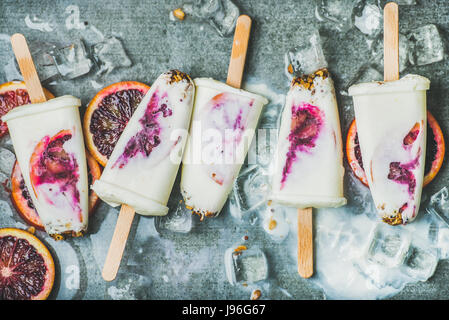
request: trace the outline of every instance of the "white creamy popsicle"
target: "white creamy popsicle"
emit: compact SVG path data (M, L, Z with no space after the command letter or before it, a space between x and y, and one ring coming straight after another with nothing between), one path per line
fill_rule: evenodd
M99 180L95 181L93 188L100 198L113 206L125 204L129 205L138 213L144 215L165 215L168 211L166 205L174 183L179 166L190 122L195 88L193 83L188 75L177 70L173 70L160 75L139 105L125 128L117 143Z
M429 88L430 82L427 78L417 75L407 75L399 80L384 82L383 81L357 84L349 88L349 94L353 97L356 122L363 163L371 193L378 212L385 222L393 225L404 224L413 220L418 213L424 176L426 145L426 92Z
M19 165L22 171L24 180L36 209L47 233L53 236L67 234L78 236L86 231L88 223L88 186L85 149L79 113L80 100L72 96L64 96L41 103L21 106L13 109L1 119L7 123Z
M293 78L282 115L277 148L275 155L275 170L272 180L272 189L270 199L281 204L298 208L320 207L338 207L347 203L343 193L343 183L344 169L342 163L342 144L339 117L333 82L326 68L322 68L311 74Z
M230 191L243 163L255 131L262 108L268 102L266 98L243 90L234 88L221 82L206 78L199 78L194 80L196 87L194 111L190 133L184 156L181 180L181 192L184 198L186 206L202 217L216 216L221 210L227 199Z

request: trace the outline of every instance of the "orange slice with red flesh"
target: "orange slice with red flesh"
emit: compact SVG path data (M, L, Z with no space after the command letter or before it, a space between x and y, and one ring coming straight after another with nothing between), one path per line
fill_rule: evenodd
M104 167L115 145L126 125L142 99L150 88L148 85L139 82L131 81L125 81L113 84L99 91L96 95L90 102L84 115L83 124L84 135L87 148L93 157Z
M0 300L43 300L47 299L53 287L55 275L55 268L54 261L49 251L46 247L37 237L26 231L14 228L4 228L0 230Z
M432 114L427 110L427 142L425 168L425 174L423 184L424 187L428 185L435 177L441 168L444 158L445 150L445 143L443 134L438 123ZM363 166L361 153L358 138L355 119L353 120L349 128L346 141L346 154L347 160L355 176L366 186L368 186L368 181ZM406 139L413 139L407 136Z
M24 81L12 81L0 85L0 138L8 132L7 124L1 121L1 117L7 113L12 109L18 106L31 103ZM54 97L49 91L44 88L44 92L48 100L54 98Z

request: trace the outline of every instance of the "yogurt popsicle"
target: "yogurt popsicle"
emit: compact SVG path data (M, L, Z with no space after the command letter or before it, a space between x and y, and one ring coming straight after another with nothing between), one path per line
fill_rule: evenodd
M349 94L353 97L356 122L363 163L371 193L378 212L386 223L393 225L404 224L413 220L416 216L419 209L424 173L426 145L426 92L429 88L430 82L427 78L416 75L408 75L396 81L363 83L349 87Z
M173 70L160 75L139 105L122 133L100 178L94 183L93 188L100 198L113 206L124 204L130 206L138 213L145 215L165 215L168 211L166 205L174 183L179 165L189 126L195 88L193 83L188 75L177 70Z
M88 223L88 186L85 151L79 113L80 100L72 96L63 96L41 103L21 106L13 109L2 118L8 125L18 162L22 171L26 186L30 191L30 195L47 233L55 237L67 233L77 237L86 231Z
M342 163L342 147L339 117L333 82L326 68L318 70L311 74L294 78L287 96L282 116L275 162L275 172L272 179L272 190L271 199L279 203L298 208L319 207L338 207L347 203L343 195L343 183L344 169Z
M184 156L181 180L181 192L184 198L186 206L202 217L216 216L221 210L226 201L235 180L244 161L258 122L259 117L263 106L269 102L266 98L225 84L208 78L199 78L194 80L196 88L194 111L190 133Z

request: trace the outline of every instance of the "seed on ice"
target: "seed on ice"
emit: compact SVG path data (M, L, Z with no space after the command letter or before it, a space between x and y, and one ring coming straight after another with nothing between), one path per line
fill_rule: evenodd
M239 284L248 284L253 283L267 279L268 275L268 265L266 257L262 250L257 247L252 247L248 248L243 245L235 246L227 249L224 256L226 273L228 280L232 285Z
M265 213L265 217L263 223L263 227L265 231L274 241L281 242L286 239L289 233L290 227L285 214L283 206L268 206Z

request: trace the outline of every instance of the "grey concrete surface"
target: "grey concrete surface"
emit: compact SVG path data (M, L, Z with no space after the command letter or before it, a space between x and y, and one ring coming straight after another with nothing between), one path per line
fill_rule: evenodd
M243 235L249 234L252 242L262 244L270 262L270 282L264 298L277 299L323 299L327 296L317 285L297 276L295 262L285 256L282 244L271 242L261 228L236 224L225 210L218 218L197 224L190 234L165 233L157 240L138 234L138 228L151 228L148 218L139 217L135 220L125 255L124 265L115 283L106 283L101 279L98 256L94 251L92 235L104 240L106 251L117 212L103 203L90 222L89 238L67 240L71 257L59 257L58 281L51 298L74 299L112 299L116 288L127 288L126 283L140 283L130 296L122 292L120 298L181 299L249 299L250 291L230 286L226 279L222 262L224 249L239 241ZM105 35L114 35L120 38L133 63L132 67L116 70L100 79L91 74L71 81L59 81L46 87L56 95L71 94L80 97L84 107L99 89L91 84L93 79L102 86L122 80L135 80L150 84L165 70L177 68L188 73L193 77L210 77L225 81L233 37L221 38L209 25L189 20L178 22L169 19L169 11L180 6L182 0L156 1L129 0L125 1L107 0L20 1L2 0L0 4L0 33L2 37L18 32L25 34L29 41L43 41L64 42L83 36L83 30L67 30L65 23L68 16L66 9L71 4L79 8L81 22L87 21L87 26L94 26ZM345 133L352 118L352 110L350 97L340 94L359 68L366 63L369 50L364 36L353 28L346 34L324 27L315 19L315 1L275 0L236 1L241 12L252 16L253 24L244 80L265 84L276 93L286 94L288 81L284 73L284 53L298 41L300 32L312 26L319 27L324 40L324 50L335 81L340 111L346 113L342 117L342 129ZM449 59L426 66L406 69L406 73L415 72L430 78L432 84L428 96L428 107L438 120L445 135L449 130ZM449 31L449 3L444 0L420 0L417 6L402 6L400 11L401 31L431 23L436 24L446 39ZM449 261L440 261L434 276L426 282L410 284L391 299L446 299L449 295ZM38 17L53 24L52 33L29 29L24 22L27 15ZM67 289L69 271L60 266L69 265L73 257L81 272L78 289ZM439 175L426 191L430 195L449 183L449 173L446 160ZM6 81L6 76L1 71L12 56L8 43L3 38L0 42L0 83ZM195 272L173 271L168 267L172 262L185 268L200 268ZM54 252L67 250L60 244L56 244L45 238ZM196 265L194 261L198 255L204 261ZM182 265L181 257L187 258L190 264ZM290 293L289 297L277 288L284 288ZM164 272L168 274L168 278L160 277Z

